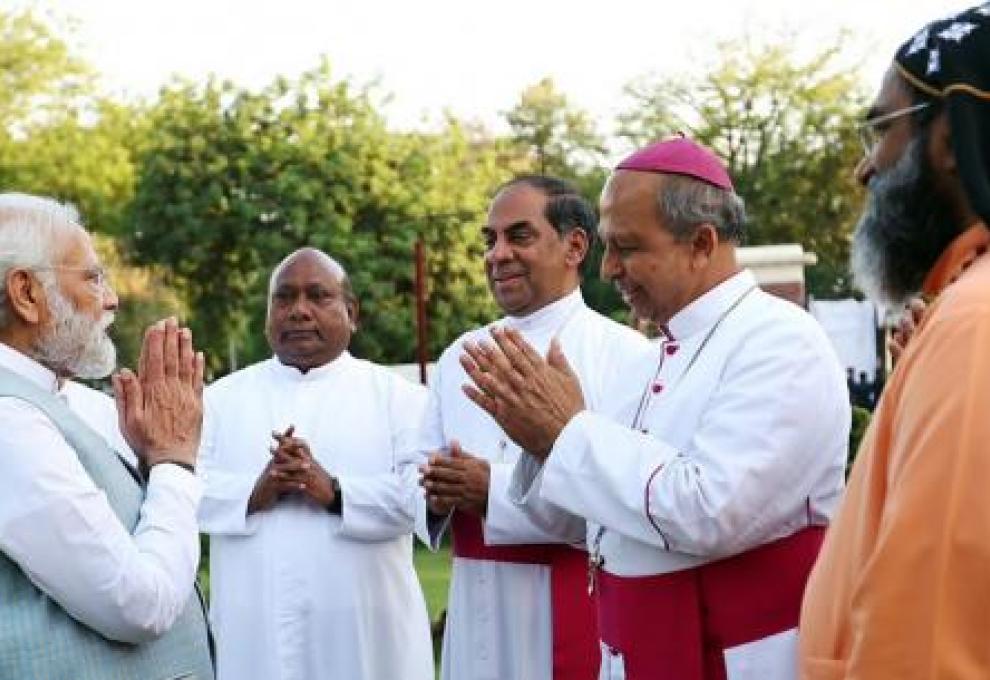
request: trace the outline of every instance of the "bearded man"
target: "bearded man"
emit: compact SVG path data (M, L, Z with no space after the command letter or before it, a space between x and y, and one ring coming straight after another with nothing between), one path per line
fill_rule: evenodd
M193 351L191 334L172 319L155 324L145 336L138 375L125 370L113 378L119 413L119 430L108 397L70 381L70 377L103 378L115 367L115 348L105 333L119 304L75 211L50 199L16 194L0 194L0 628L0 678L96 680L193 678L207 680L213 677L204 612L194 586L199 554L196 513L202 486L194 473L200 431L203 357ZM146 476L130 465L123 434Z
M881 303L901 305L919 289L929 301L889 380L853 468L846 497L833 523L807 587L801 616L801 673L806 680L980 678L990 675L986 604L990 599L990 509L985 488L990 462L990 259L986 255L990 242L990 19L989 2L926 26L899 49L863 126L868 145L856 174L869 190L869 200L855 233L853 263L859 285Z

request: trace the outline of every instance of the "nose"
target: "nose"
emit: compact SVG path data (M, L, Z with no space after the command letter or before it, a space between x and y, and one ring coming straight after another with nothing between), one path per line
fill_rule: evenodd
M606 245L604 250L600 267L600 277L606 281L613 281L621 275L621 263L619 259L615 254L613 249Z
M300 295L295 298L289 310L289 318L294 321L302 320L306 320L310 318L310 308L305 296L304 295Z
M858 163L854 171L855 178L863 187L867 186L870 180L875 173L876 172L871 159L872 154L870 155L865 155Z
M486 259L491 263L504 262L511 259L513 255L512 250L504 237L498 234L492 244L488 249L485 255Z
M119 306L119 299L113 288L108 285L104 288L103 297L103 307L106 312L116 312Z

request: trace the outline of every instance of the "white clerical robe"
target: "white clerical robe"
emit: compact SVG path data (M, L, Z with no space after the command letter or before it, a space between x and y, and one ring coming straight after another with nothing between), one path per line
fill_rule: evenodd
M551 567L546 565L454 557L444 641L441 678L454 680L551 680L554 664L551 597ZM470 382L459 361L464 341L492 340L487 327L467 333L448 347L440 358L431 381L431 394L419 445L425 455L458 441L466 452L489 460L491 472L487 515L483 525L483 542L489 546L523 544L581 544L586 533L583 519L562 512L557 508L535 502L527 514L506 495L512 469L521 451L486 413L463 395L462 386ZM509 317L497 323L518 329L537 351L545 354L552 336L559 337L565 355L580 378L586 402L594 409L604 393L621 393L621 386L612 382L624 372L619 367L650 347L642 335L587 308L578 289L565 297L524 318ZM430 526L433 542L436 546L447 524ZM590 625L593 629L593 610L589 610ZM583 594L583 582L576 595ZM592 645L596 634L590 630Z
M850 416L844 375L830 345L817 323L799 307L758 290L752 274L743 270L681 310L668 324L672 340L657 344L651 358L638 369L639 395L630 400L628 389L607 398L602 413L582 412L566 426L542 467L530 456L522 456L514 472L510 493L524 508L533 504L541 513L548 503L588 519L589 550L604 557L604 576L639 577L677 572L739 554L809 528L827 525L842 492ZM729 680L787 680L796 677L796 634L792 631L725 651L725 670ZM602 678L626 678L621 650L603 648Z
M412 532L422 498L417 484L415 436L425 401L425 390L381 367L343 353L336 361L303 373L272 358L221 379L206 390L206 414L200 462L206 489L199 516L202 530L211 535L211 614L217 644L218 680L433 680L432 650L426 606L412 563ZM341 485L344 511L339 516L302 499L284 498L270 509L246 515L247 503L257 479L271 457L272 430L283 431L290 425L307 442L315 458Z

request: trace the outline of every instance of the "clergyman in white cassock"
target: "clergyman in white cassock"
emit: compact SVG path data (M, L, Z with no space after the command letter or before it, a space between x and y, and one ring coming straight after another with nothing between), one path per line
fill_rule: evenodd
M507 496L510 473L521 451L488 415L465 397L462 387L468 379L459 361L463 343L489 337L489 326L466 333L443 352L431 380L431 395L419 446L426 453L448 449L456 441L465 452L486 459L490 471L483 519L459 508L443 521L430 522L434 546L451 523L454 557L443 649L442 677L448 680L551 680L580 680L597 676L598 648L594 609L586 588L585 528L583 519L537 504L528 515ZM489 277L498 302L511 314L494 325L516 328L542 352L556 336L576 368L589 404L597 404L604 393L620 389L611 380L622 373L619 366L650 346L642 335L587 308L578 288L577 264L567 267L560 253L533 263L531 241L504 232L523 223L552 244L565 240L546 219L548 199L543 187L519 182L507 185L495 196L487 225ZM531 268L557 266L556 274L570 286L547 302L535 295L519 314L510 294L516 291L499 288L500 273L514 270L522 260ZM576 194L567 193L567 200L581 201ZM543 303L531 311L534 298Z
M322 253L306 249L289 256L274 273L268 335L277 356L218 380L206 390L206 416L202 459L205 492L200 514L201 528L211 535L211 595L220 679L310 680L337 678L352 680L432 680L434 674L428 616L412 562L412 531L422 500L416 481L416 435L426 397L425 389L380 366L352 357L345 349L355 310L347 303L350 293L342 269ZM334 490L324 499L301 488L308 478L280 469L269 449L273 432L284 433L292 426L295 440L306 442L310 457L307 470L321 469ZM257 501L268 478L285 483L274 499Z
M656 205L677 206L701 195L708 206L734 200L729 179L708 151L684 139L647 148L612 176L603 196L602 233L607 247L602 272L614 280L637 314L658 322L665 334L648 360L630 374L640 379L639 397L630 401L628 391L607 397L602 413L579 408L535 438L518 427L537 409L532 402L523 404L478 368L498 370L474 349L475 399L490 408L498 401L499 422L528 447L514 472L511 494L524 507L553 505L587 518L591 582L598 595L603 680L790 680L797 677L796 628L802 594L824 532L841 494L850 416L841 367L820 327L800 307L760 291L752 274L735 264L733 228L716 214L658 224ZM526 373L521 346L505 335L497 339L512 365ZM678 273L677 257L689 258L677 281L653 278ZM671 258L666 271L647 266L663 253Z

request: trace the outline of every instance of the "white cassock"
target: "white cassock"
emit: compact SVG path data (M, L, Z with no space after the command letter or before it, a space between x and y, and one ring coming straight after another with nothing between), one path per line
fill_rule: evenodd
M586 531L583 519L563 513L557 508L535 504L529 516L506 495L512 470L520 451L489 416L462 393L462 386L470 382L459 361L464 340L492 340L487 327L466 333L442 353L431 381L431 395L419 446L425 455L449 446L456 439L467 453L488 459L491 471L487 516L483 524L461 512L453 515L454 558L443 649L442 676L445 680L579 680L596 677L599 658L594 609L586 589L586 553L582 550ZM587 403L594 408L604 394L621 390L611 382L623 373L619 365L650 347L644 336L587 308L578 289L565 297L524 318L508 317L497 324L517 328L536 350L544 355L553 336L559 337L565 355L580 378ZM434 546L438 543L447 522L430 526Z
M381 367L343 353L336 361L303 373L272 358L225 377L206 389L206 413L200 465L206 488L200 510L200 528L211 535L211 616L217 644L218 680L432 680L434 673L428 615L412 561L412 530L423 501L417 482L415 438L426 396L424 389ZM341 484L343 513L336 515L301 499L281 499L270 509L246 515L247 503L257 479L271 458L272 430L284 432L289 425L307 442L314 457Z
M672 339L658 343L650 361L637 371L642 381L638 396L630 400L628 391L609 398L603 415L584 410L564 428L544 466L524 455L514 472L511 495L524 506L539 512L549 503L588 519L589 552L605 560L597 578L600 630L603 642L602 678L640 680L789 680L796 677L796 624L804 585L823 533L842 492L850 415L843 371L819 325L799 307L759 291L751 274L743 270L678 312L668 325Z

